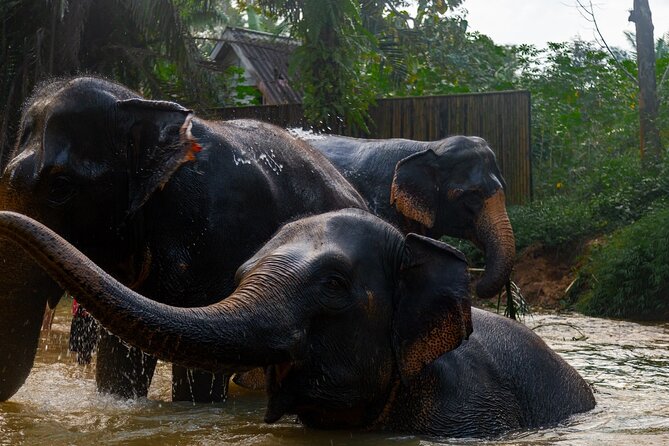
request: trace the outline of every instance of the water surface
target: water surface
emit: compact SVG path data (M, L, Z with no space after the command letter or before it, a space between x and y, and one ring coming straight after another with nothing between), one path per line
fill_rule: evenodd
M316 431L305 428L288 416L272 426L262 423L265 406L265 396L233 387L228 402L219 404L170 403L170 366L160 362L147 399L123 400L96 394L93 366L81 367L67 351L70 316L66 301L58 307L52 331L43 334L34 368L24 387L8 402L0 403L0 445L88 445L92 444L131 445L352 445L394 444L398 445L479 444L476 440L429 438L381 433ZM594 386L598 405L594 411L574 417L558 427L528 432L513 433L501 439L484 443L492 445L669 445L669 324L641 324L569 315L535 314L524 321L538 333Z

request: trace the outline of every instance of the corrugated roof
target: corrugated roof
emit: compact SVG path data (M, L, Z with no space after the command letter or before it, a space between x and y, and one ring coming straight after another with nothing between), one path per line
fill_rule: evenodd
M291 87L289 80L288 69L290 55L299 46L298 42L292 39L267 33L238 28L227 27L223 33L219 42L211 53L211 59L219 62L224 60L230 51L234 51L238 58L244 63L245 67L256 80L256 85L263 95L265 104L276 104L301 103L301 94Z

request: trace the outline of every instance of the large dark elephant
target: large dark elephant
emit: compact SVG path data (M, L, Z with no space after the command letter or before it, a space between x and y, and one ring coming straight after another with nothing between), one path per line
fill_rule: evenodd
M37 89L23 111L20 133L13 157L0 178L0 209L17 211L37 219L64 237L121 282L151 298L176 306L199 306L218 301L234 289L234 273L283 223L299 216L347 207L366 207L358 193L320 153L275 126L253 121L210 122L194 118L191 111L171 102L145 100L123 86L99 78L86 77L49 82ZM62 291L47 275L17 252L15 247L4 242L0 247L1 272L0 279L0 401L10 398L26 379L34 359L45 302L56 303ZM103 332L98 349L97 376L98 389L127 397L146 394L156 361L134 349L130 351L110 334ZM194 383L186 382L187 373L175 367L175 399L215 399L223 396L225 381L212 382L209 374Z
M476 286L477 295L486 299L498 293L510 276L515 256L515 242L505 205L505 183L497 165L494 153L485 140L477 137L455 136L432 142L425 142L403 139L370 140L327 135L310 137L307 141L322 152L356 188L367 202L369 209L378 216L398 226L405 233L415 232L438 239L446 235L470 240L485 252L486 270Z
M230 372L264 365L269 398L265 421L274 423L285 414L297 414L306 425L322 428L364 428L449 436L494 436L509 430L542 427L593 408L596 403L589 385L533 332L517 322L484 311L470 309L468 267L462 255L446 244L414 234L404 237L397 229L365 211L349 209L301 219L286 225L236 272L237 290L220 302L203 308L177 308L147 299L119 284L49 229L19 214L0 212L0 236L16 239L65 288L76 294L102 324L125 340L161 358L193 367Z

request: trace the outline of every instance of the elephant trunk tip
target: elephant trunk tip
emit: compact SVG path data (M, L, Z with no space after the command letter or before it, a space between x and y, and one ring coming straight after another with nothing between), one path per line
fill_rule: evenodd
M486 299L492 298L500 292L507 280L496 282L485 281L482 279L476 283L476 293L479 298Z
M512 271L515 259L515 238L505 207L505 199L503 191L499 191L485 201L483 211L477 225L477 237L483 246L485 251L486 270L476 285L476 292L479 297L485 299L493 297L502 289L509 279Z

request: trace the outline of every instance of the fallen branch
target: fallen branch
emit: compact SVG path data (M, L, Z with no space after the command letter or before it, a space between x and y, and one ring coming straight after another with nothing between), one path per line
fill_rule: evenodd
M577 331L580 336L578 337L572 337L572 340L577 341L582 340L586 340L588 337L580 328L571 323L565 322L547 322L545 323L539 324L531 328L533 330L540 328L551 326L565 326Z

